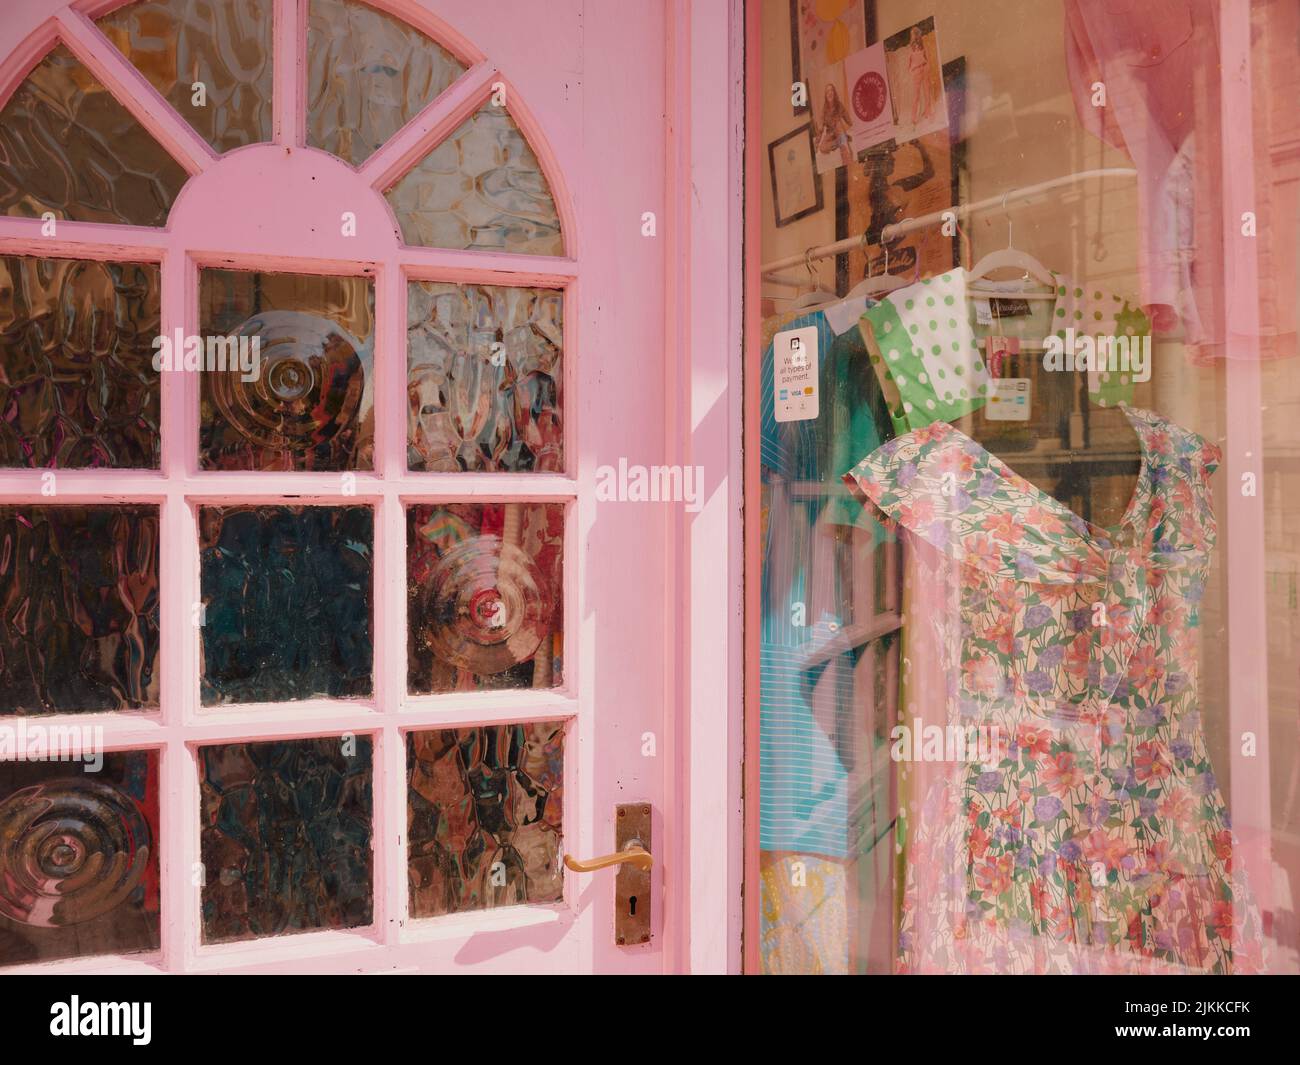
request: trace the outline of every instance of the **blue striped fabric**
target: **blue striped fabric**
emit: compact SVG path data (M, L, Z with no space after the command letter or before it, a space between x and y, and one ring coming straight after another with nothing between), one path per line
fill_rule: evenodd
M850 654L838 654L815 675L801 668L799 650L766 644L761 649L761 732L760 845L763 849L846 857L849 853L850 820L848 763L837 748L837 741L846 744L852 738L854 726L853 674Z
M805 641L814 616L812 603L828 604L834 601L834 574L825 550L815 559L811 532L823 502L815 497L796 500L797 486L819 481L818 429L821 418L780 423L775 420L774 381L774 348L771 343L764 350L760 388L761 456L769 519L764 550L764 601L762 623L762 643L796 647ZM781 327L782 331L817 326L818 336L820 401L826 403L826 372L835 335L820 311L796 317ZM792 604L803 602L807 621L802 627L793 623Z
M876 384L859 334L853 329L837 340L822 312L816 311L781 322L780 330L818 327L819 418L779 423L775 420L773 346L765 348L761 372L761 462L766 516L763 551L760 675L760 847L843 858L856 853L857 818L849 808L855 739L866 723L854 722L854 665L858 649L844 651L811 667L805 662L810 649L853 619L835 523L860 524L861 506L845 506L838 476L882 443L875 404L859 400Z

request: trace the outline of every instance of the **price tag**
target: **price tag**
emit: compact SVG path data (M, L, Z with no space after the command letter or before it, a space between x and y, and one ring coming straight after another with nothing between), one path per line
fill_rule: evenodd
M991 377L997 378L1001 377L1006 356L1018 355L1020 350L1020 343L1019 338L990 335L985 341L986 359Z

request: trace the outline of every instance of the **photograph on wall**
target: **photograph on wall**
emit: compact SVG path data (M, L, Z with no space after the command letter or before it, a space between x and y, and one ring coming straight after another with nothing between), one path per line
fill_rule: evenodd
M812 122L817 174L852 165L856 149L853 138L854 120L849 103L844 60L865 48L867 32L865 6L860 0L791 0L792 81L805 85L808 107L794 106L795 114L809 114Z
M822 183L815 169L814 160L815 151L811 123L806 123L769 144L768 151L776 226L783 227L823 208Z
M884 44L895 117L895 138L901 143L947 128L948 114L945 103L942 67L933 17L929 17L885 38Z
M812 111L816 166L817 174L852 166L856 154L853 142L853 119L846 101L845 64L841 62L819 70L809 76L808 82Z
M857 157L866 181L850 182L847 189L847 215L842 235L865 234L864 245L848 254L848 284L853 285L868 275L877 276L886 273L910 280L938 275L958 264L958 238L936 224L906 234L885 246L880 238L885 227L936 212L961 202L965 154L963 144L951 142L947 117L942 129L904 143L894 139L866 150ZM965 57L960 57L944 66L945 105L964 100ZM958 115L951 125L956 130L963 126Z
M789 0L792 82L805 82L808 86L808 102L814 103L810 79L827 68L841 63L851 54L865 47L867 39L867 8L873 0L799 0ZM796 115L805 115L810 107L796 103L793 110Z

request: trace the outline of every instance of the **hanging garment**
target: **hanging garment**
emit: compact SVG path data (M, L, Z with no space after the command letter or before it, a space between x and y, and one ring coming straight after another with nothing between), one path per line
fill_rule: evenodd
M1300 130L1294 99L1294 43L1300 20L1294 0L1248 0L1251 31L1245 64L1222 57L1220 0L1066 0L1066 67L1081 126L1128 154L1138 172L1138 265L1142 305L1165 334L1181 323L1191 362L1204 363L1219 358L1279 358L1297 353L1297 278L1295 170L1289 149ZM1225 115L1224 84L1248 76L1249 98L1242 97L1243 110ZM1240 189L1225 190L1225 171L1244 168ZM1224 128L1225 116L1235 129L1236 156L1224 159L1234 128ZM1247 208L1255 220L1248 236L1242 227ZM1098 102L1098 85L1105 87L1105 103Z
M923 710L926 719L957 730L982 729L998 752L986 761L969 761L927 794L912 828L899 945L901 970L912 972L1244 972L1261 968L1259 917L1233 866L1234 841L1224 801L1207 755L1198 691L1199 612L1215 536L1209 477L1220 461L1217 447L1149 412L1125 408L1144 455L1136 491L1120 526L1109 531L1087 523L949 424L937 422L885 444L845 477L863 498L905 529L910 546L939 587L954 589L955 608L932 616L944 674L940 700Z
M761 951L765 975L848 975L851 934L848 900L851 895L850 872L845 863L812 855L764 853L761 857L762 904L760 916Z
M1051 333L1064 342L1070 334L1122 338L1130 345L1143 344L1148 367L1151 347L1152 323L1146 314L1128 298L1091 286L1085 286L1066 275L1052 271L1056 286L1056 298L1052 306ZM1100 407L1114 407L1132 403L1134 396L1133 373L1122 368L1087 370L1089 400Z
M818 340L818 417L777 422L774 347L768 342L761 367L762 609L760 644L760 820L762 929L760 946L763 972L842 973L863 965L863 921L886 934L888 905L862 910L864 890L888 897L888 877L863 875L859 865L880 840L890 838L888 773L873 775L872 756L876 742L864 705L870 698L859 685L883 681L890 670L850 640L856 610L866 597L854 578L861 569L861 553L886 539L880 523L855 500L841 478L866 450L873 450L887 437L889 425L857 322L862 306L846 316L837 305L801 315L785 316L764 324L768 341L778 331L815 326ZM889 955L883 935L869 951L878 967Z
M857 765L858 726L854 714L854 650L816 651L831 646L853 618L854 604L849 531L857 527L876 539L882 535L879 524L852 499L841 478L860 456L883 442L880 426L888 424L867 362L864 341L856 326L837 338L822 310L778 319L768 333L814 326L817 330L819 414L815 419L776 421L774 350L770 342L764 350L760 389L763 565L760 652L760 760L761 764L760 841L763 849L844 858L856 853L860 811L850 810L850 778Z
M966 270L956 269L887 294L877 305L865 311L862 319L869 329L870 358L891 401L890 414L897 434L938 421L954 421L988 403L991 377L979 342L993 327L972 327L968 299L969 278ZM1092 287L1087 288L1054 271L1055 300L1030 302L1032 314L1023 320L998 321L999 332L1040 342L1052 334L1065 341L1068 333L1124 337L1129 343L1140 342L1152 332L1148 318L1128 300ZM1130 372L1087 371L1090 398L1100 406L1117 406L1133 399L1133 381Z

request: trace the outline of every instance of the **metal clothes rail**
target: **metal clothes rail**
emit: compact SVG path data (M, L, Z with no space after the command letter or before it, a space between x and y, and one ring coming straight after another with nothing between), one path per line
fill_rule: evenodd
M888 243L904 235L944 221L951 215L960 220L975 214L996 208L1006 209L1013 205L1027 203L1061 189L1093 179L1135 177L1138 170L1130 168L1100 168L1077 172L967 204L956 205L915 218L906 218L881 230L881 243ZM803 253L795 254L763 264L760 268L763 280L788 284L804 284L806 279L779 275L774 272L856 250L862 245L863 235L841 239L830 244L811 247Z

